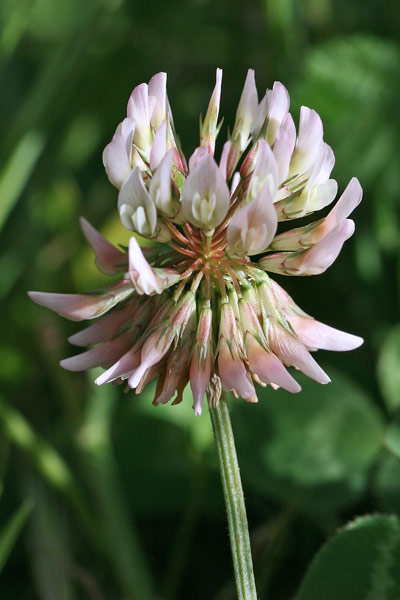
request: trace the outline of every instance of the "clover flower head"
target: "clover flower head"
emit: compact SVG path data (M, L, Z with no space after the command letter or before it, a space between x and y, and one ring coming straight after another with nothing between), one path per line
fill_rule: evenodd
M105 369L95 383L125 384L138 392L157 377L154 405L167 402L175 396L173 404L179 404L188 381L192 389L195 413L200 415L206 390L222 388L250 402L257 402L254 382L295 393L302 389L286 367L294 367L323 385L331 381L309 352L321 349L341 351L357 348L363 339L322 324L301 310L270 274L306 276L323 273L336 259L345 241L354 233L354 223L348 217L361 200L363 190L355 177L325 218L278 233L280 223L306 217L332 203L337 193L337 182L329 177L334 165L334 153L324 141L321 117L311 108L301 107L298 132L289 111L289 94L283 85L277 81L259 102L253 70L249 70L239 103L231 136L223 145L219 162L215 157L221 89L222 71L217 69L215 87L200 132L200 144L187 161L179 145L166 92L166 74L160 73L134 89L128 101L127 113L102 155L109 181L118 189L118 210L123 225L133 233L128 248L119 250L103 238L85 219L80 220L84 234L95 253L97 267L106 275L120 274L120 281L94 293L70 295L30 292L32 300L72 320L100 319L68 339L71 343L92 348L61 362L63 367L75 372L100 366ZM141 248L137 235L153 241L155 246Z

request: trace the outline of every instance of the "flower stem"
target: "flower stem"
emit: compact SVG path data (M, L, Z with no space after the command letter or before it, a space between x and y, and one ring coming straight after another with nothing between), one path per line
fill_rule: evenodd
M238 596L238 600L257 600L257 594L255 584L247 519L243 492L230 417L225 395L223 392L216 408L210 407L210 413L217 450L227 515L233 562Z

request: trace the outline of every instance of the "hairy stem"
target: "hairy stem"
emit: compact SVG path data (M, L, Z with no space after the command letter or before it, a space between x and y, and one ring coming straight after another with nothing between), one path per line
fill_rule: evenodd
M234 440L227 403L223 392L216 408L210 408L210 413L217 450L227 515L232 555L238 596L238 600L257 600L257 594L255 584L245 504Z

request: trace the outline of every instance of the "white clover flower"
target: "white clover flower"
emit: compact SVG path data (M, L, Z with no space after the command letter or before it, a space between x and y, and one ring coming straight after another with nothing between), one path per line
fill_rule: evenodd
M98 267L104 274L121 274L121 281L98 293L73 295L30 292L31 299L73 320L101 319L70 337L71 344L94 347L62 362L62 366L75 372L101 365L106 371L95 380L99 385L108 382L123 383L139 392L153 379L158 378L154 404L166 403L175 395L174 405L182 400L183 390L189 381L192 388L195 414L200 414L205 393L211 381L219 381L221 388L254 403L257 399L254 382L297 393L301 388L286 367L294 367L323 385L331 381L309 352L321 349L341 351L357 348L363 339L320 323L302 311L268 273L284 275L314 275L324 272L337 257L345 241L354 233L354 222L348 217L361 200L363 190L355 177L326 217L279 233L279 221L296 220L324 208L335 199L338 183L330 178L335 156L324 140L321 117L311 108L301 107L298 135L289 108L289 95L285 87L277 81L259 103L253 71L249 70L239 104L231 137L224 143L218 165L214 157L220 104L222 71L217 69L216 83L200 133L200 144L187 161L177 145L166 90L166 75L162 72L133 90L126 115L102 155L109 181L118 188L118 208L122 224L133 233L160 243L156 248L142 248L133 234L128 249L119 250L108 242L83 218L81 222L85 237L94 250Z

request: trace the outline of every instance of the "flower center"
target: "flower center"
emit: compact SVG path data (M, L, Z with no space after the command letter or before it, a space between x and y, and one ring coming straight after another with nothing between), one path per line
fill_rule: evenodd
M226 233L227 221L222 224L214 230L207 232L188 223L182 225L182 230L170 222L166 222L167 226L173 239L168 244L173 250L162 256L169 259L163 262L163 257L160 258L160 265L173 268L181 274L181 282L178 287L179 293L187 283L192 280L192 288L194 292L204 277L206 282L207 296L209 297L210 286L213 285L223 292L228 279L239 292L240 286L237 269L242 270L249 266L251 262L246 258L226 255L227 239Z

